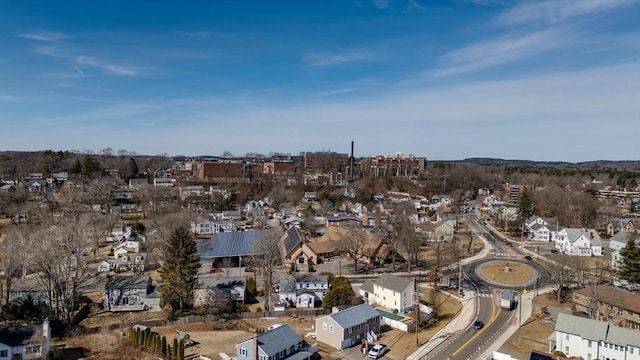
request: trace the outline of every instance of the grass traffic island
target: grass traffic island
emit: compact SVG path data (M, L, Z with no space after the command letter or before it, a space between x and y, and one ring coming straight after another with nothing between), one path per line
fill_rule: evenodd
M517 262L502 260L504 261L494 261L483 263L480 267L480 271L486 279L499 283L511 285L517 285L525 283L534 277L534 271L528 265Z

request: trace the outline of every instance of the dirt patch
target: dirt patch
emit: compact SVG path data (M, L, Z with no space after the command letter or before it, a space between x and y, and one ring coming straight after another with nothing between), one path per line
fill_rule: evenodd
M534 275L533 270L528 266L518 262L500 261L493 261L483 264L480 268L480 270L486 278L499 283L510 284L521 284L531 279Z
M554 330L554 323L547 313L538 312L533 314L531 318L521 327L515 333L502 347L500 351L520 359L529 358L532 349L545 352L549 351L549 343L548 339Z
M289 325L310 344L317 342L306 335L315 331L315 318L278 317L280 318L267 318L236 320L231 320L224 322L206 322L182 325L155 327L152 330L166 337L168 341L172 341L178 331L187 332L195 344L186 348L185 355L200 354L216 359L221 359L219 353L223 352L230 356L235 356L235 347L236 343L246 340L255 334L255 329L261 328L265 329L274 324ZM437 292L430 288L423 288L423 300L435 309L438 316L418 332L416 346L416 333L407 333L394 329L386 329L379 335L379 341L388 345L395 356L402 359L410 354L436 334L461 311L462 306L457 299L450 294ZM129 342L125 329L96 334L76 336L57 343L68 349L73 347L79 355L70 355L64 358L77 359L81 358L94 359L122 359L125 353L127 358L146 360L158 358L140 350ZM105 314L98 319L92 319L95 324L126 322L138 320L144 313L134 314ZM328 360L336 350L318 342L319 355ZM162 313L150 314L156 318L162 318Z
M379 340L389 346L391 351L396 358L404 358L416 351L419 347L427 342L447 325L462 309L462 304L452 295L447 293L437 292L433 289L429 288L422 288L423 295L422 300L426 301L436 311L437 315L426 327L419 329L418 334L414 333L408 333L393 329L383 333Z

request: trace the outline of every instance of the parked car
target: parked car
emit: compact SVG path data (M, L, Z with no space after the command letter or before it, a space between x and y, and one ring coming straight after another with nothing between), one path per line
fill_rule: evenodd
M282 326L282 325L277 323L275 324L274 324L268 327L268 331L270 331L278 328Z
M371 359L378 359L388 351L388 347L384 344L377 344L372 347L372 348L368 353L368 357Z
M477 329L482 329L484 325L484 323L483 322L478 320L479 321L475 321L473 325L474 329L479 330Z
M523 257L525 258L524 259L528 260L532 260L532 257L528 255L527 255Z
M514 246L513 245L511 242L507 242L506 245L510 247Z
M550 251L551 253L556 254L559 252L558 249L552 248Z

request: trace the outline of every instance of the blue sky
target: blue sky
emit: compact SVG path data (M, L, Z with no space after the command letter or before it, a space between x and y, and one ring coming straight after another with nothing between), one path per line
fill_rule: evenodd
M566 161L640 159L640 0L542 0L538 1L468 0L202 1L24 1L0 0L0 150L97 150L108 147L146 154L217 155L230 150L233 154L330 150L347 153L354 139L357 156L402 153L451 160L473 157Z

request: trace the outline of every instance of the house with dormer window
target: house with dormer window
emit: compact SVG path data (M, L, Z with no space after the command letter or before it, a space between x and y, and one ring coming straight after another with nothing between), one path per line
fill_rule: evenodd
M565 254L572 256L603 256L601 238L595 229L575 228L564 228L558 232L555 239L555 247Z

